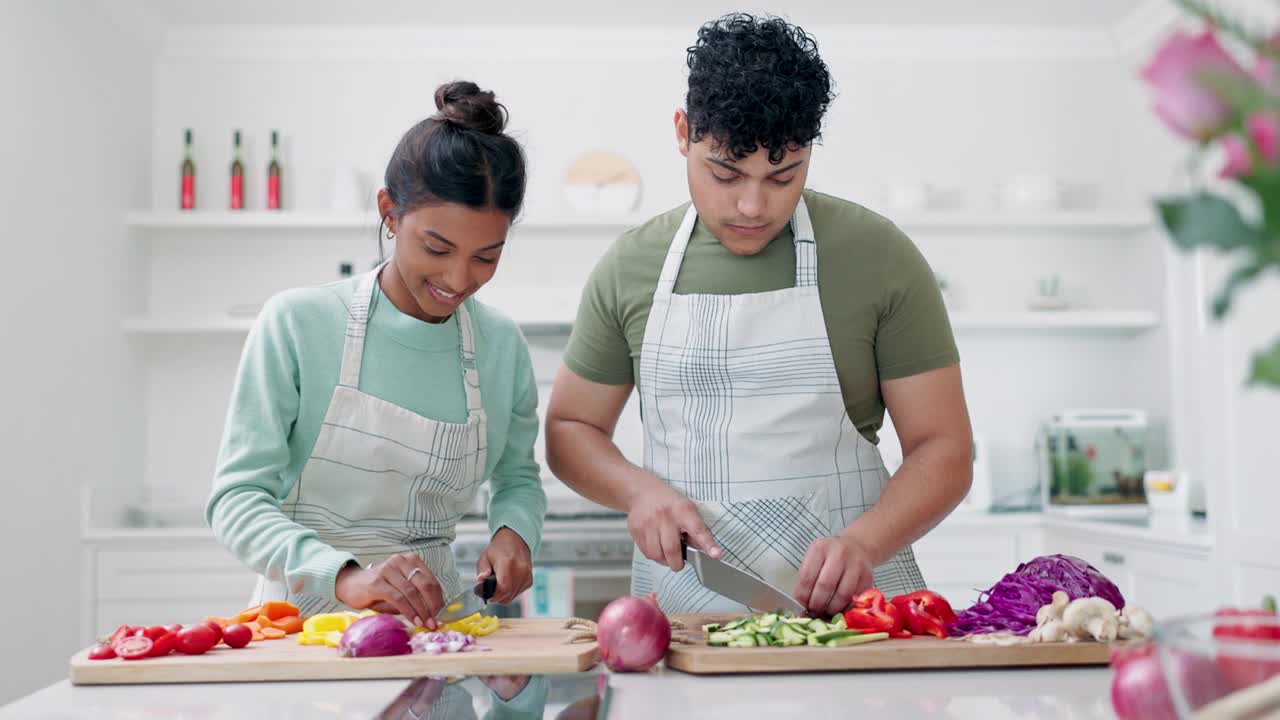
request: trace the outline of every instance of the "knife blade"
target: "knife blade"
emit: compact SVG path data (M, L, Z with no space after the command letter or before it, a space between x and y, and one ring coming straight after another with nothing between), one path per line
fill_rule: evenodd
M751 574L710 556L689 545L682 539L682 557L693 567L700 582L709 589L759 612L769 612L789 610L799 616L804 615L806 610L800 603L788 594Z
M466 588L448 600L436 619L442 624L448 624L482 611L486 608L496 591L496 577L491 575L476 583L474 587Z

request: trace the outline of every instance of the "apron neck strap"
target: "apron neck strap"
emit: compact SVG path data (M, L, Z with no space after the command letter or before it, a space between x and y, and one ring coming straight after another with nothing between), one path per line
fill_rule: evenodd
M358 389L361 369L362 358L369 320L372 314L374 291L378 278L389 261L385 261L374 270L361 276L355 285L347 323L339 382L340 386ZM466 395L469 419L474 419L483 415L483 409L474 341L475 331L467 305L469 301L464 301L456 310L460 341L460 354L464 391Z
M817 286L817 255L814 231L804 198L802 196L790 221L795 249L795 287ZM655 296L673 294L675 283L697 219L697 211L691 202L669 248L658 281Z

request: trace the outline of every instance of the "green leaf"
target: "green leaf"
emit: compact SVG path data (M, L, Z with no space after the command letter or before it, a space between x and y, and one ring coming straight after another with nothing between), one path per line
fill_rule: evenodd
M1270 385L1280 390L1280 341L1277 341L1270 349L1254 354L1250 377L1250 384Z
M1190 250L1199 247L1210 247L1224 250L1261 245L1263 235L1259 230L1246 223L1234 205L1224 198L1204 191L1200 191L1187 196L1158 199L1157 203L1162 221L1177 246L1184 250Z
M1212 303L1212 311L1216 320L1221 320L1229 311L1234 293L1253 280L1267 268L1267 263L1256 260L1254 262L1235 268L1227 278L1224 285L1214 299Z

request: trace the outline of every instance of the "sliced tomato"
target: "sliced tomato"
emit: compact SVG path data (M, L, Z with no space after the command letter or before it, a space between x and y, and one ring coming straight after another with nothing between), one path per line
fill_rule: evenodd
M93 660L101 660L115 658L117 654L111 644L104 643L97 643L89 650L88 659Z
M153 641L143 635L134 635L125 638L115 645L114 649L117 655L126 660L136 660L148 657L153 649L154 645Z
M176 650L178 633L168 631L157 639L153 641L153 647L149 654L151 657L159 657L168 655Z
M138 628L135 626L125 624L117 627L110 637L108 643L113 646L121 640L135 634Z

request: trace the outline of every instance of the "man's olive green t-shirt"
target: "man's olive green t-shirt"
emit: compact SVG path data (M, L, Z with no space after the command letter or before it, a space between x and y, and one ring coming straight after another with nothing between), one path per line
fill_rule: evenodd
M959 362L959 353L933 271L911 240L891 221L855 203L807 189L803 194L813 225L817 248L819 297L845 406L853 423L868 440L876 442L884 411L879 382L910 376ZM596 265L586 284L563 361L574 373L591 382L614 385L634 384L638 376L640 351L657 282L669 247L688 207L687 203L622 234ZM695 226L674 289L675 294L748 294L794 287L795 249L789 225L757 255L734 255L699 221Z

